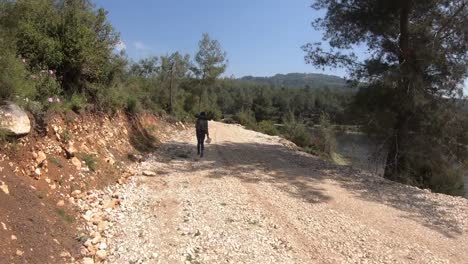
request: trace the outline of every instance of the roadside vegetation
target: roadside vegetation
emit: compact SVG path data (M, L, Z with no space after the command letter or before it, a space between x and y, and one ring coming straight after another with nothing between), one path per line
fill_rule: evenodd
M466 37L465 31L468 14L468 4L465 0L445 1L380 1L369 0L347 1L319 0L313 3L313 9L327 11L327 15L316 20L313 25L316 29L324 32L324 40L328 42L330 49L320 43L311 43L304 46L307 62L320 67L344 67L350 72L351 82L359 86L359 91L354 99L355 117L367 133L381 137L388 149L384 177L388 179L440 192L458 195L463 193L463 173L467 172L466 163L468 156L468 116L459 106L458 101L463 94L463 83L468 77ZM368 56L360 60L353 52L353 48L359 45L366 46Z

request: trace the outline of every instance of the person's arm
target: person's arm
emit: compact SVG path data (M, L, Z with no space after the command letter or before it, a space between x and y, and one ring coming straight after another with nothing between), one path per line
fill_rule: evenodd
M206 121L206 134L209 139L209 134L208 121Z

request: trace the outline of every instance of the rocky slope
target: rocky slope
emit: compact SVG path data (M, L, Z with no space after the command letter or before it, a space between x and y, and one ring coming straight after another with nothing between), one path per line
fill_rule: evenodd
M102 190L109 186L123 184L134 172L133 168L142 160L145 154L159 146L160 141L170 137L171 131L181 128L183 124L170 124L149 114L136 117L129 117L122 114L112 117L106 115L78 114L70 112L64 114L51 114L45 121L44 135L33 130L29 135L0 142L0 263L70 263L83 259L83 254L87 257L98 258L97 252L84 252L80 249L83 244L83 234L87 233L86 219L80 217L79 205L91 190ZM105 200L105 207L115 206L117 199ZM95 221L96 228L103 229L105 224ZM37 124L31 119L32 126Z

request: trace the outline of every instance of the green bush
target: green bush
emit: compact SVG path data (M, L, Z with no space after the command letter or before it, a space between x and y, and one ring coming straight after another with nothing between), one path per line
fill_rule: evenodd
M259 122L257 126L259 131L266 134L271 135L276 135L278 134L278 130L277 129L272 121L268 121L264 120L264 121Z
M464 195L464 179L463 177L465 170L457 169L452 168L454 167L447 167L443 169L445 170L441 170L436 174L431 177L428 187L432 190L439 193L443 193L451 195L456 195L460 196Z
M127 102L126 107L125 109L127 113L132 114L136 114L141 112L142 110L141 104L140 103L137 98L133 97L134 96L130 96L127 98Z
M257 127L256 121L254 116L252 112L250 111L244 111L246 110L239 112L233 117L235 121L249 129L254 129L254 131Z
M329 115L322 113L319 119L318 129L315 133L313 140L313 144L318 151L327 157L331 158L336 149L336 139L334 130L333 126L330 121Z
M62 133L61 137L62 135L62 139L66 142L69 142L72 138L72 133L71 133L67 130L66 130Z
M49 160L50 162L59 168L63 168L63 166L60 162L56 157L50 157Z
M43 116L46 110L43 103L37 101L33 101L28 99L27 100L23 100L18 104L21 106L27 111L29 112L36 118Z
M301 122L298 122L294 120L291 120L286 122L283 133L285 137L293 142L297 145L304 148L309 147L310 147L311 143L311 136L305 124Z
M227 124L236 124L236 122L234 118L230 116L229 117L225 117L222 121Z
M218 121L220 120L222 116L222 112L218 109L212 109L207 111L207 119L210 120Z
M110 87L108 88L100 86L96 93L96 103L99 110L111 114L116 114L120 109L125 109L127 100L127 94L122 87L118 86L114 87Z
M416 144L408 148L406 152L406 156L409 162L406 165L396 180L402 183L424 188L428 188L435 192L448 194L451 195L464 195L464 174L467 170L467 167L463 164L456 166L456 162L448 157L440 154L437 144L424 144L424 140L416 139L414 141Z
M4 50L0 45L0 100L10 100L17 99L14 97L18 96L22 98L34 98L36 93L35 89L34 84L30 79L30 74L27 70L25 66L13 53L8 50Z
M82 154L81 156L88 168L92 171L96 171L98 165L96 159L92 155L88 154Z
M176 107L174 110L174 115L177 120L185 122L193 122L195 118L194 115L191 114L184 111L185 110L181 107ZM156 111L152 111L155 113L158 113L157 109Z
M77 113L85 107L86 103L86 99L84 96L84 95L78 93L74 93L70 98L65 104L66 108L67 108Z
M61 94L62 92L61 86L54 76L46 75L42 75L37 82L36 87L37 94L36 96L39 101L43 101L49 99L47 98L55 97Z

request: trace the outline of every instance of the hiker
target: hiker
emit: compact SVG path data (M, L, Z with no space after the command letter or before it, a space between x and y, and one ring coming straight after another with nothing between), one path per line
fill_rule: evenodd
M204 151L204 146L205 134L209 140L208 122L207 117L205 112L201 112L198 116L196 123L196 127L197 147L197 154L201 157L203 157Z

